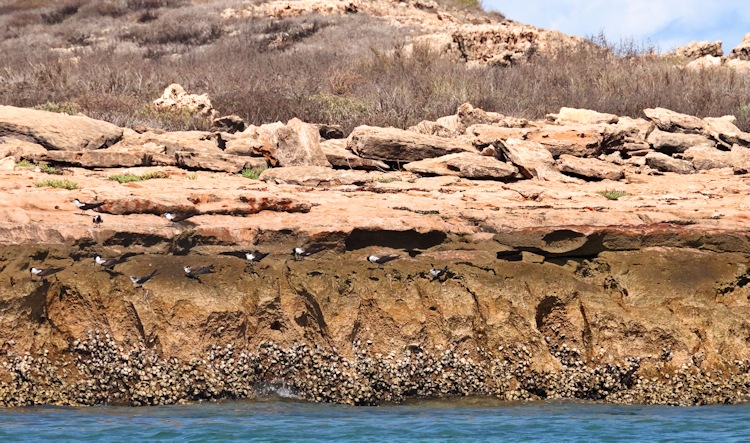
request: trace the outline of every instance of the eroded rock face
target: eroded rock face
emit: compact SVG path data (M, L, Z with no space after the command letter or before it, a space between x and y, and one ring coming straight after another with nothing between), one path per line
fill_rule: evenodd
M703 129L703 123L700 118L680 113L663 108L658 108L650 109L650 108L643 111L646 116L655 123L657 127L663 131L670 132L676 132L694 134L700 134Z
M714 148L715 144L703 135L697 134L689 134L677 132L665 132L655 128L648 136L647 141L657 150L669 153L681 153L692 147L703 147Z
M677 47L673 52L666 54L689 59L696 59L707 56L717 57L721 57L724 55L722 47L722 41L718 40L714 42L704 41L695 41L683 46Z
M695 172L695 170L691 162L675 158L665 154L657 152L653 152L645 155L646 164L652 168L664 172L671 172L679 174L689 174Z
M508 180L516 178L518 170L515 166L498 160L494 157L490 156L485 156L473 153L458 153L410 163L404 166L405 170L419 174L428 175L453 175L465 178L473 179L496 180Z
M178 84L170 84L164 91L161 97L152 102L156 108L169 111L176 112L186 111L190 113L202 115L209 118L213 118L217 116L217 112L213 107L210 99L207 94L188 94L184 88Z
M350 151L346 149L347 141L344 139L332 139L321 142L321 148L330 164L335 168L342 169L352 169L375 170L387 171L391 168L383 161L368 159L364 159L354 154Z
M501 151L504 155L511 162L518 167L521 174L527 178L533 178L546 179L554 176L556 172L554 165L555 161L551 153L538 142L515 139L508 139L499 144Z
M731 60L750 61L750 32L744 36L744 37L741 43L731 51L727 58Z
M448 139L441 137L426 135L394 128L383 128L367 126L361 126L354 129L348 139L347 147L360 157L384 161L401 162L408 162L443 156L451 153L468 152L477 152L473 146L465 141L458 139Z
M0 106L0 137L4 136L21 139L41 145L50 150L73 151L102 149L112 145L118 141L123 135L123 129L110 123L92 119L82 115L72 116L65 114L7 106Z
M331 166L320 146L320 137L318 129L313 125L304 122L294 117L285 125L266 128L259 128L261 134L265 132L265 141L259 149L259 153L266 157L272 165L285 167L290 166Z
M624 178L624 171L622 167L608 162L592 158L581 158L568 155L561 155L557 162L557 165L561 172L570 174L595 180L618 180Z

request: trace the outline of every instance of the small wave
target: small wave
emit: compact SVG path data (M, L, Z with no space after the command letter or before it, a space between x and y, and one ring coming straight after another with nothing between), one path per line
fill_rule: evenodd
M261 383L254 386L254 390L256 397L273 397L298 400L301 398L290 386L282 382L264 382L266 383Z

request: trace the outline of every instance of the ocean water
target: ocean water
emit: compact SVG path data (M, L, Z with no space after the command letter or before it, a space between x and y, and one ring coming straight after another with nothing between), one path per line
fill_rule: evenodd
M277 398L268 398L263 400L154 407L96 407L82 408L60 407L40 407L0 410L0 442L80 441L95 442L141 442L145 441L198 442L252 441L271 442L299 441L312 442L382 441L387 442L413 441L420 442L507 441L537 442L639 441L688 442L750 442L750 406L667 407L663 406L627 406L574 402L501 403L490 399L466 399L446 401L421 401L403 405L364 407L306 403Z

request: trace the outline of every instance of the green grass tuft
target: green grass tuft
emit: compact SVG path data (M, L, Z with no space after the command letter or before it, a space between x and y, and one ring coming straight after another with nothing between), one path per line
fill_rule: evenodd
M246 168L241 171L241 175L246 178L250 179L257 180L263 171L267 169L266 167L263 167L259 168Z
M628 195L629 194L623 191L611 189L601 191L597 194L601 195L610 200L616 200L620 198Z
M31 168L35 167L35 165L27 160L22 160L16 164L14 168Z
M54 188L72 190L80 188L77 183L65 179L63 180L44 180L33 183L37 187L50 187Z
M126 183L143 181L153 179L165 178L169 178L169 174L164 172L158 171L156 172L151 172L140 175L132 174L116 174L109 177L110 180L116 181L121 184Z

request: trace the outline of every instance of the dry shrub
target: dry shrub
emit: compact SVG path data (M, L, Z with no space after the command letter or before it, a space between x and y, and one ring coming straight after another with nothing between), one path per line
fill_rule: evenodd
M122 38L134 41L143 46L177 44L192 46L204 45L215 41L222 35L223 27L216 17L199 17L192 11L187 11L171 14L165 14L146 24L135 25L122 34Z

